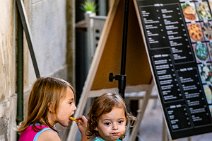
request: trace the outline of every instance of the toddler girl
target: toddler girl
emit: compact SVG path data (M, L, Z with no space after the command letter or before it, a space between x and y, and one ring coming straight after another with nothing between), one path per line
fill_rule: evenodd
M87 135L94 141L120 141L124 137L129 116L128 115L125 103L121 96L117 94L107 93L106 93L95 99L90 110L88 114L88 120Z

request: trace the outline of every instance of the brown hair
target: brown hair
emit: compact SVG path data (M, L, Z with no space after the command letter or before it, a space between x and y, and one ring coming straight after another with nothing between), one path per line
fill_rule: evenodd
M98 136L98 132L94 129L97 127L100 116L107 113L111 112L111 111L114 107L123 108L125 112L125 116L128 122L129 115L128 117L128 115L126 106L124 101L120 95L118 94L110 93L106 93L95 99L88 114L88 120L87 135L91 137L95 135L96 136Z
M64 93L69 87L74 93L74 90L72 86L67 82L63 80L58 78L48 77L43 77L36 80L30 93L30 94L28 102L28 109L26 118L20 125L18 129L19 132L23 132L29 125L32 125L34 130L39 132L39 128L36 128L35 124L38 123L46 125L53 129L53 125L50 125L50 124L47 118L47 114L49 111L49 109L48 109L50 102L52 106L54 111L53 112L57 113L57 110L60 100L65 97Z

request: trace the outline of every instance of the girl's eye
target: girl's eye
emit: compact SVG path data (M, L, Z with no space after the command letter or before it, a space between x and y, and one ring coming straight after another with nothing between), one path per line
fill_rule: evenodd
M70 105L76 103L73 101L69 101L69 103Z
M112 123L109 122L105 122L104 125L108 126Z
M123 120L119 120L118 123L121 124L125 121Z

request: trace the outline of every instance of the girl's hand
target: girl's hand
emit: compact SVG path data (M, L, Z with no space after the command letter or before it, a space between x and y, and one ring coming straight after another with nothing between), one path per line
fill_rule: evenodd
M78 117L77 120L77 125L80 131L82 136L80 137L82 137L82 141L87 141L88 140L86 134L87 125L87 121L88 121L85 116L80 116L82 117Z

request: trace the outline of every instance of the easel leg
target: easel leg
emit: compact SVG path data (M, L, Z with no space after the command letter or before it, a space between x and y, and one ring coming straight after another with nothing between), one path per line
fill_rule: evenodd
M162 128L163 128L162 131L162 141L168 141L168 136L167 131L166 127L167 129L165 122L163 118L162 125L163 123Z
M192 141L192 138L190 137L188 137L188 141Z
M143 100L142 105L142 107L140 108L138 113L136 122L133 128L132 132L130 136L130 141L135 141L139 127L141 122L143 118L143 116L145 112L146 108L150 98L154 84L154 81L152 81L149 89L146 93Z

